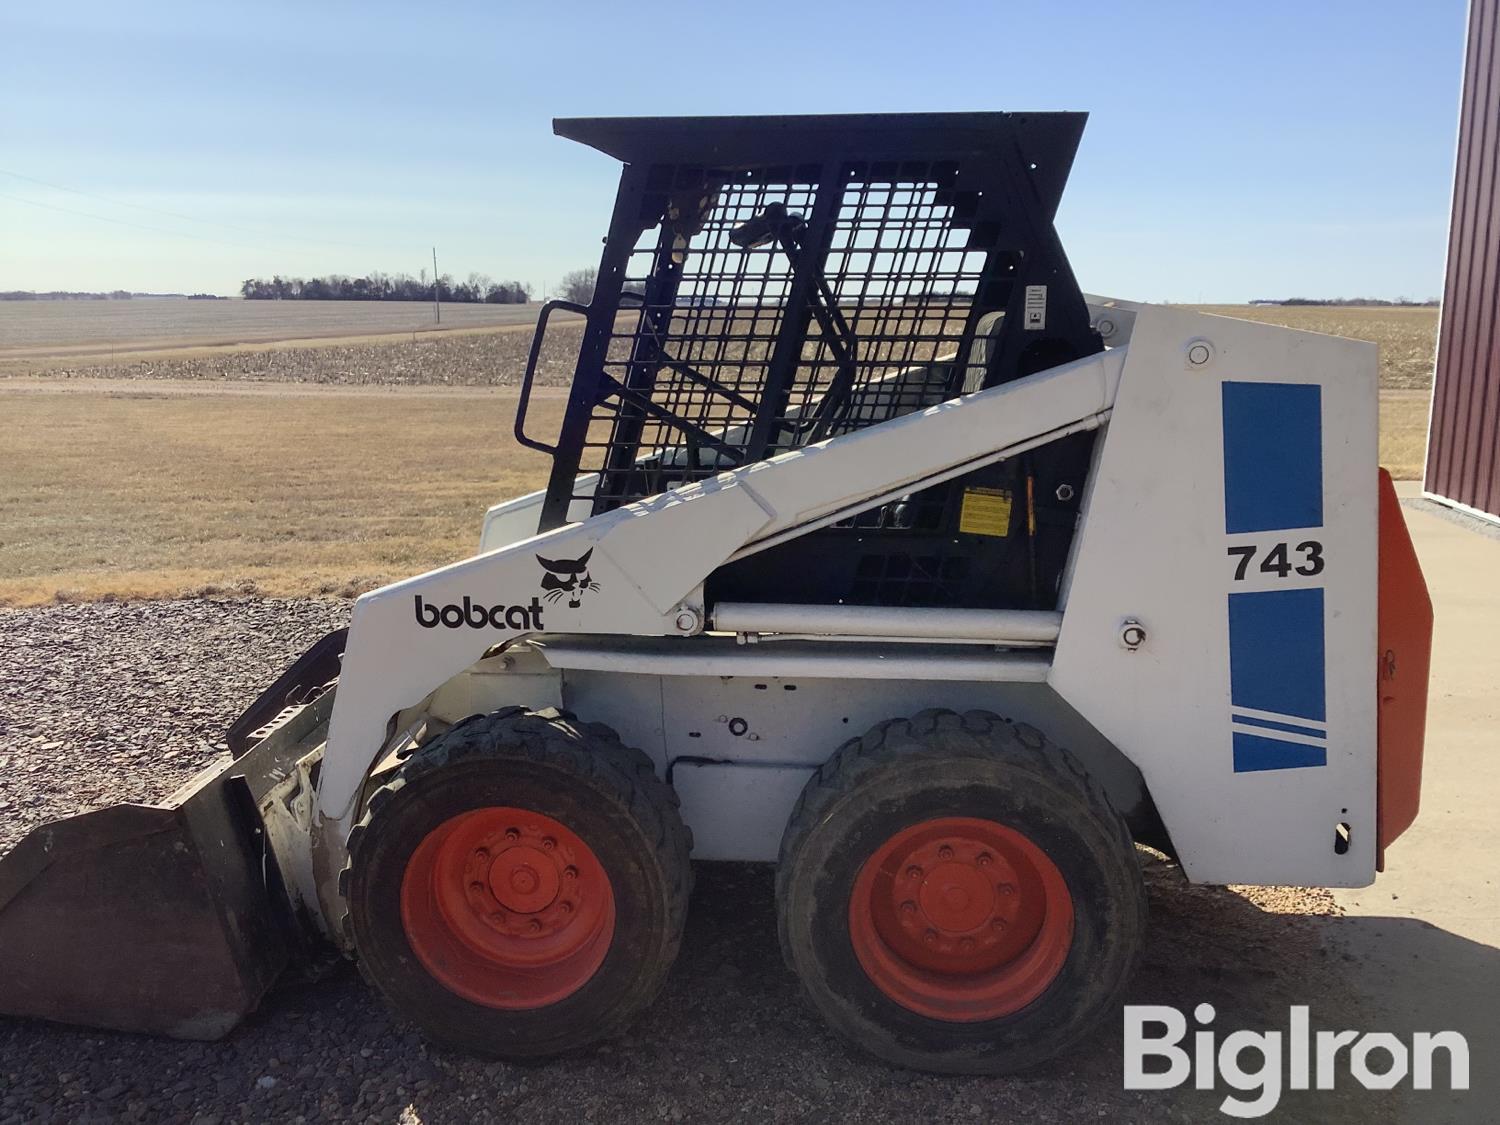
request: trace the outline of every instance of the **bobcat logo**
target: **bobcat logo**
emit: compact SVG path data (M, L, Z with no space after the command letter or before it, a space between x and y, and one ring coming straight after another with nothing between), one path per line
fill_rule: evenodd
M600 585L591 579L587 566L592 553L592 548L576 560L550 560L539 556L535 556L546 572L542 577L540 586L544 592L543 597L549 602L558 602L566 595L569 608L579 608L584 591L600 590Z

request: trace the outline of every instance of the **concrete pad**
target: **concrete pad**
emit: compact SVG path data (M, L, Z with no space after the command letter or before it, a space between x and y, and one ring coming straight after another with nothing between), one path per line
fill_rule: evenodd
M1366 1010L1382 1022L1360 1030L1391 1031L1409 1042L1413 1031L1458 1030L1468 1037L1473 1088L1466 1094L1403 1089L1400 1121L1485 1123L1500 1119L1500 847L1496 833L1500 794L1500 541L1419 501L1402 505L1433 598L1436 619L1420 813L1414 825L1387 851L1386 870L1371 888L1335 892L1347 917L1328 925L1327 939L1362 964L1355 978ZM1420 495L1420 485L1412 482L1397 492ZM1443 1087L1446 1068L1440 1063L1435 1075Z

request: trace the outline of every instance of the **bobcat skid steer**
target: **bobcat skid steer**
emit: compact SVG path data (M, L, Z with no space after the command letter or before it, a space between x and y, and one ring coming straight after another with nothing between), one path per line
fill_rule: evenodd
M320 641L269 688L230 732L232 757L159 806L119 805L38 828L0 864L0 1012L116 1028L209 1038L229 1031L285 969L330 944L355 959L396 1010L443 1044L502 1057L543 1057L618 1035L657 995L680 944L695 859L776 863L780 944L812 1003L846 1038L894 1064L956 1073L1016 1070L1067 1050L1117 1009L1147 925L1137 843L1170 853L1194 882L1365 886L1417 811L1431 619L1426 591L1389 481L1376 469L1377 370L1373 345L1172 309L1084 299L1052 226L1085 117L1081 113L976 114L559 120L554 129L624 163L591 305L544 305L520 395L515 437L553 458L547 488L489 510L476 556L361 596L348 627ZM527 399L550 313L583 317L575 377L559 433L546 439L527 426Z

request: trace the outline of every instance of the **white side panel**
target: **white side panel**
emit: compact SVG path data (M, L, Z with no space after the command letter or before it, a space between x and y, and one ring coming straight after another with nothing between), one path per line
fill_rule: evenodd
M1170 309L1138 309L1116 402L1089 492L1050 684L1140 767L1189 876L1196 881L1352 886L1372 881L1375 843L1376 473L1377 375L1374 345ZM1138 619L1147 639L1134 651L1121 643L1122 623ZM1278 515L1288 495L1306 500L1303 514ZM1334 846L1338 824L1351 827L1349 845L1341 855ZM1233 547L1254 552L1241 579ZM1292 413L1254 411L1285 399ZM1195 365L1188 357L1195 341L1208 344ZM1236 450L1226 471L1226 442Z
M672 782L681 802L681 813L694 835L693 857L700 860L763 861L776 857L788 818L814 767L793 766L750 766L719 763L682 763L678 763L672 772Z
M682 795L684 817L695 835L698 858L775 861L786 819L798 793L810 774L851 737L860 737L881 721L916 714L930 708L991 711L1034 726L1074 753L1103 785L1118 809L1127 815L1144 815L1138 776L1128 763L1043 683L806 678L783 671L777 674L668 675L660 678L631 674L568 671L564 696L580 716L614 725L628 743L645 749Z

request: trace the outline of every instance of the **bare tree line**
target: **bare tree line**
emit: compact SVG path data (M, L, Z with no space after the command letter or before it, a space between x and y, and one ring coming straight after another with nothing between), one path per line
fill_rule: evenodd
M276 275L269 280L256 278L245 280L240 287L241 297L253 300L351 300L374 301L430 301L435 299L450 303L524 304L531 299L531 286L519 281L494 281L484 274L471 273L465 282L456 282L446 273L434 283L404 274L388 275L374 271L367 276L355 277L336 275L306 279Z

